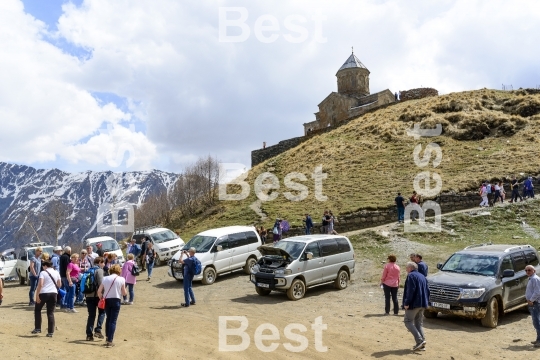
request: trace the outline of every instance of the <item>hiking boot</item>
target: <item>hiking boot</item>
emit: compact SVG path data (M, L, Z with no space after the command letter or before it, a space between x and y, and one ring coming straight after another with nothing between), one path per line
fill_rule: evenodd
M49 333L45 336L50 338L53 337L53 333Z
M101 339L105 338L104 337L101 333L102 332L95 332L94 335L94 337Z
M41 330L39 329L35 329L30 333L34 334L38 334L41 333Z
M86 339L86 341L94 341L94 337L92 336L87 336Z

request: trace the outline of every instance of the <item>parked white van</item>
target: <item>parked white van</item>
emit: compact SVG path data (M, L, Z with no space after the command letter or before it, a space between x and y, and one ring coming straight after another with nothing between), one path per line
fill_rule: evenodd
M15 267L16 274L18 275L20 285L29 284L29 272L30 260L35 254L35 250L39 247L41 247L44 253L48 253L52 257L54 247L43 242L39 243L32 243L24 245L20 250L18 254L17 261Z
M95 254L98 248L96 244L101 243L104 253L113 253L117 255L117 260L119 261L120 265L124 265L125 259L123 253L117 241L112 238L113 237L107 236L98 236L100 237L88 238L84 240L84 246L86 247L90 245L94 249L92 250Z
M286 292L289 300L298 300L304 297L307 288L333 282L336 288L341 290L347 288L349 280L355 269L355 254L349 239L343 236L329 235L306 235L284 239L278 242L273 246L266 245L259 247L262 257L252 269L250 281L255 285L256 292L262 296L268 296L272 290Z
M169 229L161 227L151 226L152 227L147 227L135 229L135 231L132 236L136 241L136 244L142 245L142 237L149 237L150 241L154 244L154 249L156 253L155 266L159 266L167 263L184 245L184 241L175 233Z
M201 280L204 285L213 284L216 279L217 275L243 269L246 274L250 274L252 268L261 256L260 252L257 249L262 243L257 231L254 227L244 226L231 226L204 231L194 236L181 250L188 250L193 246L196 250L195 256L200 260L202 267L202 274L194 276L194 280ZM182 264L178 261L183 252L178 252L169 263L168 275L179 281L183 279Z
M17 260L14 254L15 254L14 249L9 249L4 251L0 255L0 279L5 279L17 276L16 271L16 266Z

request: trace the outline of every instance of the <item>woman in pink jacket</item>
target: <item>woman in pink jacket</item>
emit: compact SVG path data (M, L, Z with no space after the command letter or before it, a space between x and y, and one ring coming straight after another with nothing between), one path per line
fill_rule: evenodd
M130 253L127 256L128 261L123 265L121 275L125 280L128 289L129 295L129 302L125 300L127 300L127 296L123 296L123 305L133 305L134 297L134 286L136 283L136 278L131 272L134 265L134 255Z
M390 309L390 296L393 302L394 308L394 315L398 315L398 309L399 311L397 296L400 280L400 269L396 262L396 255L389 255L387 259L389 263L385 264L380 283L380 286L383 288L385 296L385 315L389 315Z

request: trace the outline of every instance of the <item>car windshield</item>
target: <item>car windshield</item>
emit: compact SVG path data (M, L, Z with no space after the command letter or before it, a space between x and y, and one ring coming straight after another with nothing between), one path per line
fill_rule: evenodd
M195 248L197 253L202 253L210 251L216 239L216 237L196 235L181 249L184 250L189 250L189 248L193 247Z
M178 237L173 231L169 230L164 230L166 231L163 231L151 234L151 236L155 244L156 243L157 244L177 239Z
M457 253L450 257L450 258L444 265L441 270L459 273L463 273L487 276L493 276L497 275L499 258L495 256Z
M53 251L54 247L50 246L44 246L43 248L42 246L43 253L48 253L50 257L53 253ZM29 257L28 257L29 259L35 256L35 250L38 248L31 248L33 249L28 249Z
M304 242L286 241L278 241L273 247L281 249L287 252L291 257L291 258L296 259L301 255L304 248L306 244Z
M100 241L100 242L102 245L102 250L105 252L113 251L118 250L120 249L118 243L114 240L110 239L112 240L108 240ZM96 243L92 243L91 245L93 249L93 253L97 251L97 245L96 247L97 241Z

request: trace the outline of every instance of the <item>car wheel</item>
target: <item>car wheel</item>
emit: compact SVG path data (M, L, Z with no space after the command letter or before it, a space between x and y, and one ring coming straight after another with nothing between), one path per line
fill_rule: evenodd
M262 288L257 286L256 287L256 292L261 296L268 296L271 292L271 290Z
M254 258L249 258L246 262L246 263L244 267L244 272L249 275L250 273L251 275L251 270L253 267L257 262L258 261Z
M348 274L345 270L341 270L339 271L334 283L335 288L341 290L345 289L348 285L348 281L349 279Z
M306 287L303 281L299 279L295 279L292 283L290 288L287 291L287 295L289 299L295 301L300 299L304 297L306 291Z
M216 272L214 268L210 267L207 267L204 269L202 283L205 285L210 285L214 283L216 279Z
M498 300L494 297L492 297L488 302L486 315L485 317L481 319L482 326L486 327L493 328L497 327L499 316Z
M438 312L426 310L424 312L424 317L429 318L436 318L438 314Z

